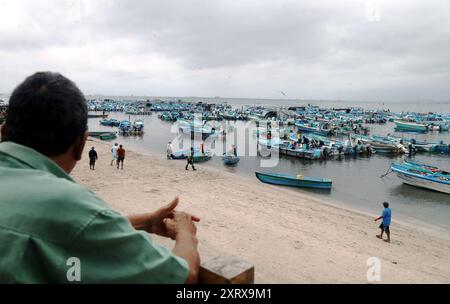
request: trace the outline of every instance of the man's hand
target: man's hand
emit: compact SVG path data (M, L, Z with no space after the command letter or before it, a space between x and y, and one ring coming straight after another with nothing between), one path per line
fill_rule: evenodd
M164 221L167 233L169 237L176 241L172 252L179 257L185 259L189 266L189 274L185 282L189 284L194 284L198 282L199 269L200 265L200 258L197 247L198 243L196 236L197 230L195 224L195 218L188 214L181 212L175 212L172 218L166 218Z
M168 231L166 226L164 222L166 219L170 219L174 217L176 207L177 207L179 202L179 198L177 196L173 201L166 206L160 209L153 213L146 214L140 215L130 216L129 219L131 223L136 230L141 230L145 231L149 233L156 234L165 237L169 237ZM200 221L199 217L192 216L192 220L196 222Z
M178 238L183 236L192 237L196 235L197 230L194 222L198 221L198 219L188 214L181 212L174 212L173 217L171 218L165 218L164 222L167 234L171 239L175 240Z

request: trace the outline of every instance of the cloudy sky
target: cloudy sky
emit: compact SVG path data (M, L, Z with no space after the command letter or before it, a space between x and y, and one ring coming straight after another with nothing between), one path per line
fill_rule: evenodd
M9 93L26 76L36 71L44 70L59 71L75 81L86 94L169 96L219 96L226 97L405 101L424 100L450 101L450 0L356 0L350 1L328 0L269 0L162 0L0 0L0 92ZM279 91L286 92L286 98Z

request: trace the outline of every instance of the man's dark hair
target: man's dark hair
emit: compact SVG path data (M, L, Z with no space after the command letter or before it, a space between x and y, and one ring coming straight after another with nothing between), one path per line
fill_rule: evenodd
M57 156L65 153L77 140L81 139L87 129L88 111L85 97L74 82L57 73L45 72L39 72L29 77L15 89L10 98L8 113L2 134L2 141L9 141L29 147L47 156Z
M383 205L385 208L389 208L389 203L388 202L384 202Z

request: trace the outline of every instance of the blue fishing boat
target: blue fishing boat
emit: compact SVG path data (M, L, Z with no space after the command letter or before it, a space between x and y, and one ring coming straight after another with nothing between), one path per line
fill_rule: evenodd
M211 153L209 151L205 151L205 153L202 153L194 154L194 159L193 157L194 163L199 163L206 162L212 159Z
M391 170L396 173L399 178L406 184L418 187L432 190L448 194L450 194L450 173L433 166L418 163L410 162L404 162L402 163L393 163L391 166Z
M261 182L269 184L286 186L304 188L327 189L332 189L332 180L327 178L305 177L301 175L297 176L288 175L284 174L268 173L262 173L256 172L256 176Z
M317 134L323 136L328 136L333 133L332 132L332 131L328 129L322 129L319 125L313 124L312 126L308 124L302 123L298 123L298 121L295 125L298 129L305 133L312 133Z
M291 148L289 144L279 145L279 154L298 158L315 160L324 158L323 157L323 152L321 148L315 148L309 149L301 147L295 148Z
M114 119L105 119L101 121L100 120L100 125L106 126L117 127L121 124L120 123L118 120Z
M183 151L179 151L172 153L172 159L178 160L183 159L187 159L191 152L189 151L191 150L181 150ZM195 155L196 154L200 151L198 148L195 148L194 151Z
M124 135L128 135L130 131L132 126L131 127L131 122L127 120L123 120L125 121L120 122L119 129L121 134Z
M241 158L234 156L227 155L223 157L224 164L228 166L234 166L238 164Z
M427 132L428 130L428 126L423 124L405 121L394 121L395 125L396 123L396 128L399 130L413 132Z
M199 149L195 149L194 152L194 163L200 163L208 161L212 159L211 152L206 150L203 154ZM185 151L180 151L172 153L172 159L177 160L187 159L191 153L190 150L183 150Z

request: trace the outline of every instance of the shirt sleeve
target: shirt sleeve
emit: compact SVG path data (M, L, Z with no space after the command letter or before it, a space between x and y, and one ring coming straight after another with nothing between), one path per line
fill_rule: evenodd
M385 210L383 210L382 215L383 219L386 217L387 213L387 211Z
M144 232L139 232L134 229L126 218L115 212L110 210L100 212L82 231L74 241L68 252L68 256L78 258L81 263L81 283L132 283L155 284L184 284L188 276L189 266L185 260L176 256L166 248L153 243L148 234Z

